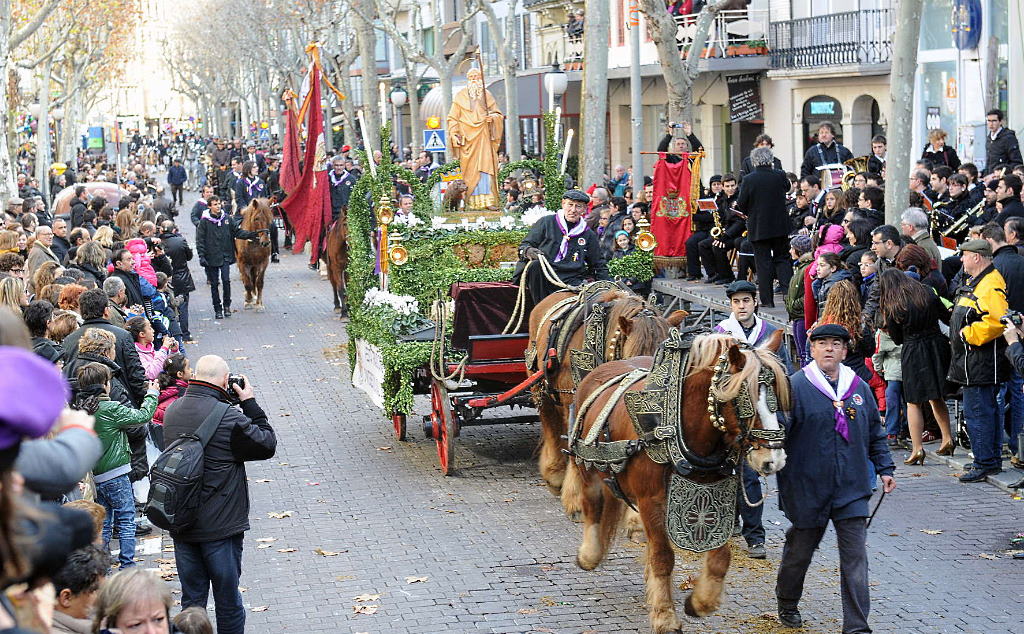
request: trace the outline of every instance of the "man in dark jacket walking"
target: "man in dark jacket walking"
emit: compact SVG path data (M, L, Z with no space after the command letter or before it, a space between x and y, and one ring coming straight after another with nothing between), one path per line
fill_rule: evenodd
M70 224L72 229L76 228L83 225L85 221L85 215L88 199L85 186L77 185L74 191L74 198L71 203L70 208Z
M222 211L222 200L214 195L208 199L209 207L200 220L196 232L197 250L200 262L204 268L211 287L212 301L217 319L230 318L231 312L230 267L235 261L235 250L234 239L254 239L258 237L258 233L242 230L239 226L237 217L230 216ZM222 304L219 286L222 282L224 287Z
M167 182L171 190L171 198L172 202L179 205L183 205L183 188L188 179L187 172L183 166L180 158L175 158L172 164L168 169L167 178Z
M597 280L608 280L608 271L597 234L581 219L590 197L576 189L566 191L562 200L562 209L555 214L543 217L535 223L519 247L520 260L513 277L526 284L535 304L558 289L547 280L539 264L526 265L531 261L537 260L539 255L544 255L559 279L566 284L578 285L590 278Z
M754 170L742 180L736 207L747 214L747 225L748 237L753 247L760 305L764 307L774 307L773 280L777 280L782 289L788 288L792 270L788 252L789 244L788 237L790 222L786 207L786 198L790 185L785 173L773 168L773 153L769 147L756 147L749 156Z
M272 458L276 451L277 437L264 412L256 402L252 385L246 377L244 387L228 385L229 367L221 357L208 354L197 361L193 379L182 396L168 407L164 416L164 438L172 439L184 434L194 434L214 407L221 403L230 403L232 398L239 400L241 410L231 407L226 410L204 451L204 472L202 510L194 524L182 531L171 530L182 593L181 609L197 606L205 611L211 587L215 603L218 634L243 634L245 622L245 611L239 590L244 534L249 528L249 500L245 462Z
M181 302L178 306L178 316L183 338L191 341L189 322L189 294L196 288L187 263L193 259L193 252L187 241L178 231L173 221L167 220L161 224L160 239L167 257L171 262L172 269L171 280L171 285L175 295L181 298Z
M989 133L986 138L986 172L991 172L996 168L1003 165L1016 165L1024 162L1017 137L1013 131L1004 127L1004 113L998 109L991 109L986 116L986 124Z

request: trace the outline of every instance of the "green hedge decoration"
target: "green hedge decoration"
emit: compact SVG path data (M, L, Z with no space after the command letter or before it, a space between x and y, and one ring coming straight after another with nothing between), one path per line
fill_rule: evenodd
M653 251L643 251L638 249L624 257L608 261L608 267L609 273L612 278L634 279L642 283L653 279Z

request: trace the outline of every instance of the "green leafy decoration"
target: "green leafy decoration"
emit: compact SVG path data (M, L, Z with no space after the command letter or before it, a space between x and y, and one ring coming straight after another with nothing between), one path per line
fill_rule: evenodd
M633 279L639 282L645 282L653 279L653 252L636 249L631 253L621 258L610 260L607 267L612 278Z

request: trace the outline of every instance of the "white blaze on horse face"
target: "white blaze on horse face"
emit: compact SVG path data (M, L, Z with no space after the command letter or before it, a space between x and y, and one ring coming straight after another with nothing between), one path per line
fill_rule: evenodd
M762 475L770 475L779 471L786 465L786 454L784 449L773 449L761 448L750 452L749 459L751 466ZM758 417L761 423L761 427L766 430L777 430L781 429L776 413L769 409L767 399L767 387L759 385L759 392L756 407Z

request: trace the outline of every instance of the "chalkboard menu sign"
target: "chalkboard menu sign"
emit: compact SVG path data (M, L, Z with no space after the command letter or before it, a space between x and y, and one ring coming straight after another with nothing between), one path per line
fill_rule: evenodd
M730 109L730 122L736 122L758 120L763 119L762 107L759 84L759 75L755 73L725 77L728 89Z

